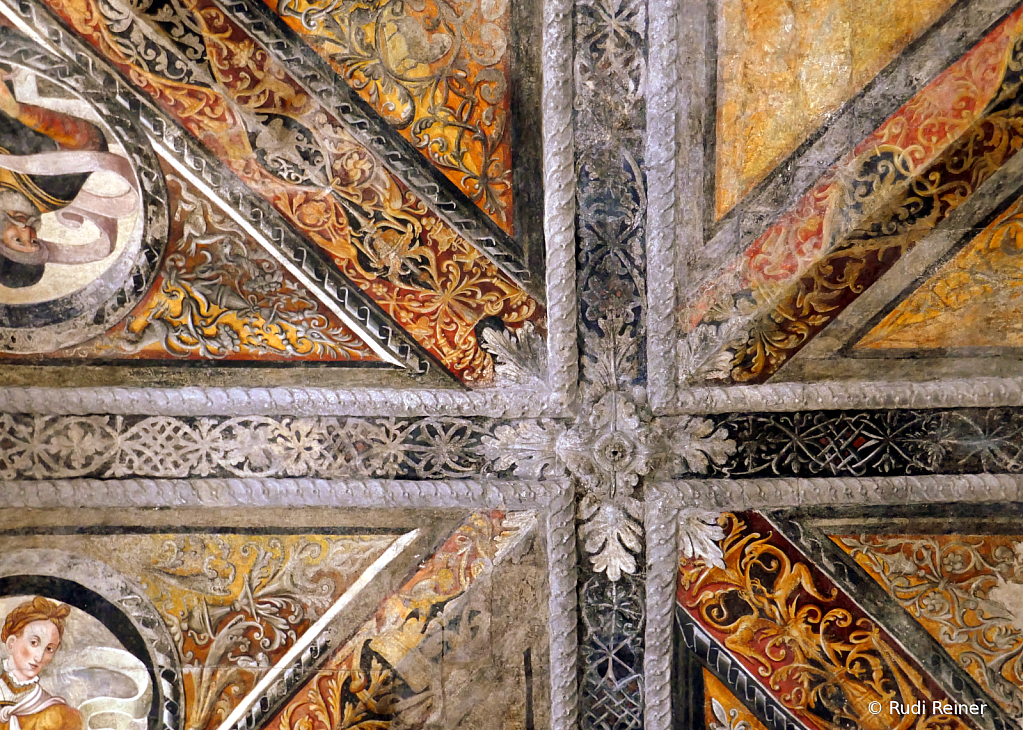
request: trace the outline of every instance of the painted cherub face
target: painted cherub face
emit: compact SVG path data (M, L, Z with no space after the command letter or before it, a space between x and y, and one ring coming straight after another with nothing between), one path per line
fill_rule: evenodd
M37 231L41 222L40 213L30 200L20 193L12 190L5 190L0 193L0 238L5 246L15 251L26 253L35 253L41 249L41 245L37 238Z
M18 681L31 681L49 665L61 643L60 632L53 622L46 620L39 620L28 623L19 634L9 636L5 644L11 659L11 672Z

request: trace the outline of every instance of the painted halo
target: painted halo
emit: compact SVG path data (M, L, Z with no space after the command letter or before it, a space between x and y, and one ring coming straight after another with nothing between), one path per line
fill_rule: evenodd
M159 163L137 118L107 103L110 92L60 57L41 53L40 48L8 28L0 28L0 63L10 95L20 104L29 105L97 132L103 139L98 148L87 150L64 150L51 143L26 143L20 130L10 131L19 122L4 112L0 119L0 146L8 153L0 156L0 194L12 190L39 210L41 221L37 231L42 250L29 253L12 250L0 239L0 264L14 270L20 263L43 268L42 278L26 285L23 280L6 286L0 277L0 351L19 353L47 353L76 345L102 333L126 316L151 286L169 234L166 189Z

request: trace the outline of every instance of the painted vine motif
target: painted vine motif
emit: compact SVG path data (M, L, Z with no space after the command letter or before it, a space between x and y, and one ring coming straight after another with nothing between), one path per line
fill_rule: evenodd
M508 232L512 233L509 61L509 5L507 0L472 0L458 3L444 0L410 3L399 0L265 0L317 53L324 57L355 91L417 147L465 193Z
M841 547L920 623L1007 713L1017 719L1023 716L1023 617L1019 609L1023 595L1023 544L1018 537L942 535L926 536L847 535L831 537Z
M464 382L484 382L493 376L493 361L477 340L475 326L486 317L497 317L514 330L527 321L540 322L544 310L491 262L435 216L367 150L358 144L329 111L321 107L240 27L209 0L180 0L139 19L115 0L52 0L49 5L135 84L214 153L255 192L274 206L285 218L334 259L342 273L370 295L401 326Z
M754 513L723 515L719 523L724 529L720 558L711 561L698 557L681 559L677 599L680 605L761 680L770 693L810 727L830 730L850 726L874 730L945 728L968 728L957 716L890 713L890 701L906 704L943 698L928 684L922 671L897 648L897 644ZM881 702L882 712L875 714L869 710L870 702Z
M426 687L417 683L417 660L405 667L402 662L424 642L437 640L432 627L457 618L468 621L472 616L461 616L459 598L490 571L509 549L526 535L533 520L529 513L507 514L495 512L473 514L398 592L387 598L357 634L342 646L267 725L268 730L337 730L355 728L362 730L390 728L400 712L402 727L422 727L441 698L419 697L414 701L401 703ZM409 675L407 680L397 669Z
M378 361L375 353L302 285L282 269L279 263L189 184L170 173L167 178L172 214L170 239L162 268L149 293L127 318L100 337L76 347L52 354L63 358L219 360L285 360Z
M905 105L823 176L801 200L687 302L680 314L684 336L680 349L681 378L692 382L714 380L756 383L766 380L868 286L963 201L1014 154L1020 145L1021 114L1018 99L1022 46L1019 9Z

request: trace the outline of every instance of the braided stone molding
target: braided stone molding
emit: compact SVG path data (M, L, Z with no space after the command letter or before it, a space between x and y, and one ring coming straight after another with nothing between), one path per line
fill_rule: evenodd
M216 507L257 507L280 508L316 507L333 508L487 508L525 509L546 507L553 490L563 489L566 482L558 480L539 482L495 480L423 481L378 480L255 479L198 479L192 480L152 479L102 480L97 479L0 481L0 508L40 509L102 507L123 508Z
M672 708L672 668L675 592L678 572L677 511L667 500L661 499L655 493L650 495L645 503L645 515L644 519L647 561L646 580L646 616L644 662L644 727L648 730L669 730L673 727Z
M385 166L415 192L434 213L472 243L519 285L543 301L543 291L524 264L524 255L520 245L500 228L417 150L341 81L336 72L263 3L253 3L246 0L219 0L218 4L241 24L314 98L336 113L349 132L363 145L374 152Z
M669 412L707 414L731 412L858 409L1022 406L1023 402L1023 378L964 378L922 382L893 382L882 384L874 382L824 382L803 384L793 383L727 387L704 387L680 390Z
M657 489L676 503L691 508L723 511L825 505L898 505L935 502L958 502L1023 501L1023 475L993 474L845 478L791 478L744 480L682 480L658 483Z
M577 619L578 590L574 485L566 483L553 493L548 508L546 530L546 537L549 565L549 637L551 696L551 730L576 730L578 726L578 707L579 703L577 665L578 661Z
M387 389L340 390L305 387L252 388L189 387L177 389L115 387L111 388L34 388L0 388L0 412L15 412L62 415L67 414L161 414L173 416L211 415L227 416L288 414L298 416L416 416L425 415L448 416L484 416L509 419L522 418L559 417L565 413L549 394L541 390L495 388L472 391L432 389L413 390Z
M648 16L647 123L645 148L647 187L646 255L647 259L646 313L648 378L647 389L652 408L657 411L668 405L674 395L676 376L674 323L677 297L675 243L679 197L676 181L679 72L678 68L679 46L678 24L679 0L649 0Z
M153 681L154 703L158 708L156 718L150 716L149 727L155 730L178 730L183 722L181 707L183 703L182 671L175 645L160 615L143 590L104 563L61 551L44 549L17 550L0 556L0 577L37 576L50 576L86 586L121 611L144 641L150 656L151 667L154 671Z
M559 406L567 407L574 403L578 381L578 366L575 228L575 175L573 113L573 4L571 0L549 0L544 3L542 104L543 114L544 184L544 226L547 261L546 285L548 320L548 383Z
M184 166L203 183L216 190L231 207L277 247L286 260L317 289L336 302L367 336L401 362L414 374L423 374L433 365L432 358L382 311L376 303L344 277L322 252L293 231L271 205L256 196L219 161L147 99L126 84L118 74L82 41L70 34L45 10L33 4L2 0L4 12L29 26L46 39L51 48L95 81L95 91L82 91L83 97L95 103L104 113L115 116L126 113L137 117L156 143L173 153ZM446 369L438 367L438 372L447 373Z

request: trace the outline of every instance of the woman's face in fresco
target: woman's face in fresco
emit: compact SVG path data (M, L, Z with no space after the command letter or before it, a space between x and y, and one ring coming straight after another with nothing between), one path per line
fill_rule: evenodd
M20 634L9 636L6 642L6 647L11 658L12 674L20 681L27 681L34 678L49 665L60 645L60 634L55 624L46 620L37 620L26 625Z

